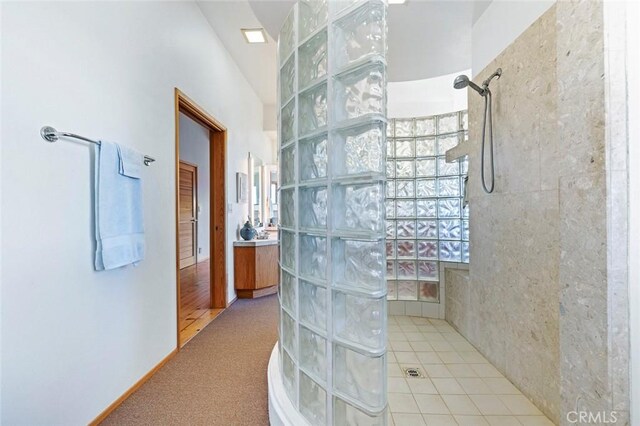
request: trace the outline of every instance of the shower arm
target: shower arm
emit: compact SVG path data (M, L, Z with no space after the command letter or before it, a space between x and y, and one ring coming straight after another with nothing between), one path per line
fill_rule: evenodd
M491 81L495 78L500 79L500 78L502 74L502 70L503 69L499 68L483 82L482 87L483 91L488 92L490 92L488 88Z

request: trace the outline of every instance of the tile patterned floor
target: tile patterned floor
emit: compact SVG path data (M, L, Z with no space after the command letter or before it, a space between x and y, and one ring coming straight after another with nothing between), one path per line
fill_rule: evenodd
M459 425L514 426L553 426L552 422L494 367L461 335L445 321L407 316L389 316L388 375L389 426L412 426L416 425L437 426ZM420 368L423 378L405 378L402 368Z

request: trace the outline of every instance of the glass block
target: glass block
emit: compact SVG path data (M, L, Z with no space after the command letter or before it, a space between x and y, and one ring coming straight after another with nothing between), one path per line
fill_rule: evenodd
M460 161L460 173L463 175L467 175L469 170L469 167L468 156L465 156L463 160Z
M395 272L395 261L393 260L387 260L386 265L387 263L386 274L386 278L389 279L394 279L396 275Z
M463 130L468 130L468 113L467 111L463 111L461 114L461 125Z
M424 261L420 260L422 261L418 261L418 279L427 279L438 280L438 262L434 261Z
M394 135L394 128L395 128L393 119L389 119L387 123L386 130L386 134L388 138L393 137Z
M438 259L438 242L434 240L435 241L427 240L419 240L418 243L418 257L421 259Z
M447 114L438 116L438 134L442 134L446 133L455 132L459 130L458 114L457 112L455 113Z
M340 176L364 174L384 174L385 170L384 138L383 129L384 123L380 121L354 127L337 131L332 141L333 151L333 160L335 175Z
M447 162L445 157L438 157L438 175L440 176L459 175L460 173L459 161L455 161L450 163Z
M308 139L304 139L299 142L300 157L299 161L300 173L300 180L303 181L325 178L327 177L327 164L328 160L327 151L327 134Z
M385 193L387 198L395 198L396 190L396 184L394 180L388 180L386 183Z
M292 313L296 312L296 278L284 270L281 270L281 284L280 282L281 289L280 291L281 295L282 305L286 308Z
M285 64L280 72L280 86L281 102L287 101L293 95L295 88L294 86L295 82L295 58L292 56Z
M295 45L294 10L291 10L284 23L280 32L278 43L280 62L282 63L289 55L293 50Z
M416 159L416 177L436 177L436 158L427 158L425 159Z
M412 260L399 260L397 263L397 275L398 279L416 279L417 277L416 265L416 261Z
M281 255L280 257L283 266L295 271L295 257L296 249L295 238L295 234L287 231L281 230L280 233Z
M417 238L438 239L438 233L437 222L434 220L417 220Z
M415 134L414 122L413 119L395 119L395 137L413 137Z
M438 214L439 218L456 218L460 217L461 213L461 198L453 198L449 199L438 199Z
M395 161L391 160L388 160L386 163L386 177L389 178L394 178L395 176Z
M281 313L282 315L282 339L283 347L291 354L295 357L295 355L297 352L297 325L295 321L284 309Z
M414 164L414 160L396 160L396 178L413 178L415 175Z
M415 182L412 180L397 180L396 183L396 197L401 198L415 198Z
M397 220L397 232L396 234L398 238L416 238L416 220Z
M404 157L405 158L411 158L415 157L415 141L412 139L398 139L395 143L395 156L398 158Z
M295 227L295 214L294 193L294 189L284 189L280 191L280 197L281 225L285 227L291 228Z
M336 121L340 122L344 120L357 118L370 114L384 115L386 111L384 110L385 100L385 78L384 65L377 63L359 68L354 71L336 77L334 86L335 94L334 99L335 103L334 108Z
M396 200L396 216L399 218L409 218L416 217L415 200Z
M416 129L416 136L431 135L436 135L436 122L435 117L427 117L425 118L420 118L416 119L415 123Z
M335 390L348 396L354 398L372 408L384 409L386 392L385 386L386 366L386 360L384 356L371 358L337 344L334 347L334 369L333 373ZM335 423L342 425L353 424L351 423Z
M327 84L322 84L299 94L299 121L300 135L306 135L326 126L327 122Z
M419 218L433 218L437 217L437 203L435 199L420 199L416 201L416 216Z
M416 240L397 240L397 258L416 258Z
M419 157L432 156L436 156L436 141L435 137L430 137L428 138L418 138L416 141L416 155Z
M438 303L439 301L439 282L421 282L417 285L419 285L419 299L422 301Z
M396 217L395 214L395 201L393 200L386 200L385 207L385 215L387 219L392 219Z
M323 388L302 372L300 372L300 397L299 405L300 413L308 420L311 425L317 426L326 425L326 409L327 405L326 400L326 390Z
M454 135L440 136L437 139L437 143L438 155L442 156L446 155L446 152L459 144L459 138L458 134L452 134Z
M444 240L461 240L461 221L457 219L452 220L439 220L439 239Z
M299 238L300 252L299 267L300 265L300 276L317 280L326 280L327 260L328 251L326 238L321 236L301 234Z
M299 2L299 34L300 40L304 39L327 22L328 12L328 0L303 0Z
M421 198L436 197L436 183L435 179L417 179L416 182L416 198Z
M299 48L299 63L298 67L299 77L299 88L303 89L313 82L318 80L326 76L328 60L327 55L327 31L322 31L309 40Z
M465 263L469 263L469 242L463 242L462 245L462 259L461 261Z
M387 283L387 300L397 300L398 296L397 287L397 282L392 280L388 280ZM391 278L395 278L395 276Z
M385 249L383 241L367 241L343 239L334 239L332 246L333 261L332 265L334 282L338 283L342 286L355 289L363 290L369 292L379 292L384 289Z
M417 281L397 281L398 289L398 300L417 300L418 296L417 295Z
M296 399L297 379L297 375L298 371L296 366L292 359L289 355L286 350L282 350L282 368L284 387L287 394L290 400L295 404Z
M283 145L287 143L293 139L294 135L295 113L295 100L293 99L281 110L281 144Z
M393 220L387 220L386 223L386 238L395 239L396 237L396 222Z
M336 397L334 400L334 424L337 425L364 426L382 426L387 425L386 419L388 414L385 410L380 414L373 416L366 413Z
M469 240L469 220L463 220L462 223L462 240L467 241Z
M327 200L328 194L327 187L322 186L320 187L315 187L299 188L299 201L300 210L299 214L300 220L300 226L306 228L324 229L327 225Z
M326 294L327 290L323 287L300 279L299 294L300 292L300 311L299 309L300 320L314 326L322 331L326 331Z
M370 55L386 55L386 50L385 39L386 35L385 16L385 6L381 3L368 2L335 23L334 28L335 43L332 47L335 54L336 62L339 69L360 59Z
M384 349L386 336L384 336L383 325L386 318L386 302L385 298L368 298L361 296L354 296L349 294L333 290L333 313L334 335L351 344L375 351ZM383 282L386 288L386 282Z
M393 139L391 139L387 134L387 141L386 143L387 145L386 152L387 159L395 157L395 143Z
M305 327L300 326L300 354L299 363L302 368L304 368L318 380L322 383L326 383L327 365L326 352L327 342L325 338Z
M440 241L439 246L439 257L441 261L461 262L461 242L457 241Z
M386 257L389 258L395 258L395 252L396 254L395 245L395 241L386 241Z
M348 232L370 233L383 235L384 229L384 187L383 183L370 183L365 184L341 185L335 186L333 192L333 216L335 229Z
M281 157L281 170L280 174L281 178L281 185L289 185L295 183L295 145L292 145L282 150Z
M451 197L460 196L460 179L456 176L457 177L439 178L438 181L438 197Z

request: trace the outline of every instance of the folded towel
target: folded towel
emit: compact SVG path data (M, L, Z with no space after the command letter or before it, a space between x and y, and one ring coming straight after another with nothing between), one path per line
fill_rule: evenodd
M96 248L95 267L97 271L117 268L129 264L136 264L144 258L145 247L144 240L142 199L142 183L140 177L140 169L142 162L142 155L128 148L120 147L116 144L102 141L97 148L95 171L96 175L95 184L95 206Z
M141 171L144 158L143 155L130 148L117 145L117 147L119 158L119 174L133 178L141 178Z

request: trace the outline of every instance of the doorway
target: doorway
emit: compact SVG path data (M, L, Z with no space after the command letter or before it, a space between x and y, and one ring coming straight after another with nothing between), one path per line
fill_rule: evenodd
M227 307L226 294L226 273L225 214L226 210L225 187L226 128L178 89L175 88L176 161L176 247L177 295L177 340L179 349L218 316Z

